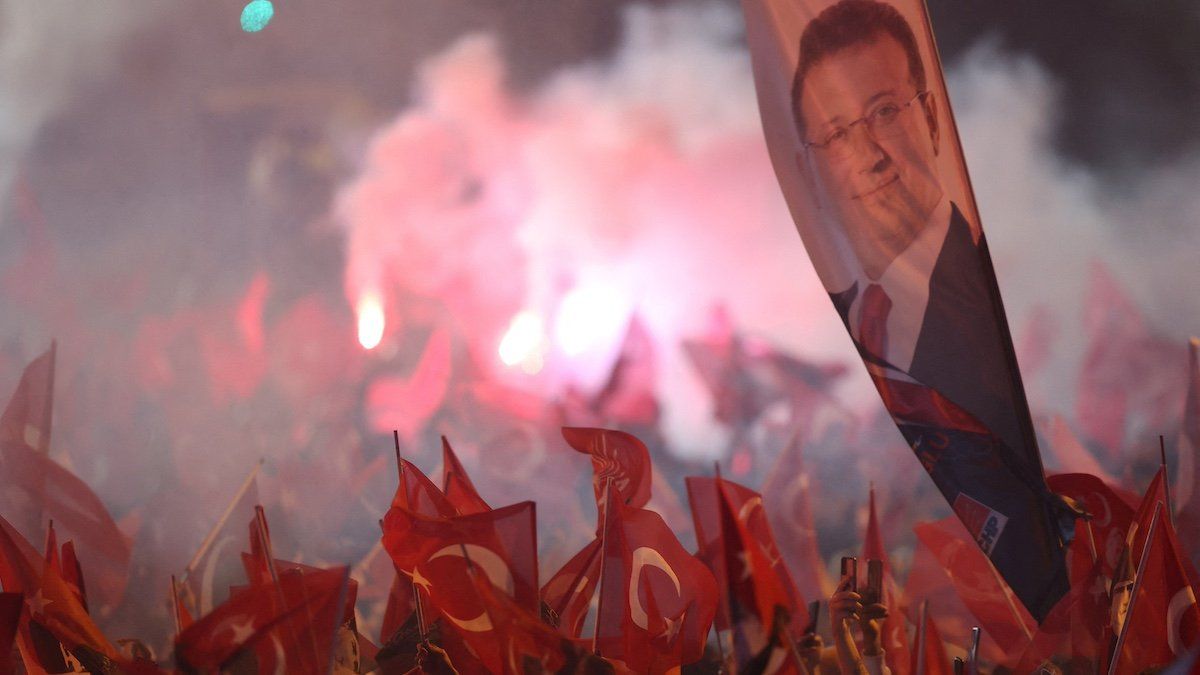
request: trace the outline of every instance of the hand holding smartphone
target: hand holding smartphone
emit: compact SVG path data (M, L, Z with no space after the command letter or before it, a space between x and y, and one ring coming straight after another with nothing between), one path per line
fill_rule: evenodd
M857 592L857 558L850 556L843 556L841 559L841 579L849 579L849 583L846 590Z

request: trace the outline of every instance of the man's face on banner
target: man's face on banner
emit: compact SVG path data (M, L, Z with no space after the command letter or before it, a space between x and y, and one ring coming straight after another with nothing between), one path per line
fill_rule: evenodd
M916 89L903 47L889 35L879 35L826 56L810 68L802 84L800 106L803 138L822 206L833 210L868 276L876 280L890 264L917 236L943 193L936 171L937 128L933 97Z

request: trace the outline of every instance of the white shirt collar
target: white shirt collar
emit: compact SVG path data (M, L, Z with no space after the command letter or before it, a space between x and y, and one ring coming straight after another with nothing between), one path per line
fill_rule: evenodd
M944 195L931 213L924 228L907 248L889 264L877 282L871 281L860 268L856 277L857 291L848 313L851 334L857 339L859 335L860 301L867 286L873 283L880 284L892 303L887 322L887 354L879 355L896 367L907 372L911 366L929 298L929 282L949 229L952 205Z

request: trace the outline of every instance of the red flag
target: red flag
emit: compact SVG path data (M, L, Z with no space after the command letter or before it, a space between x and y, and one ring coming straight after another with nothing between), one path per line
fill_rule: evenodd
M1044 662L1060 659L1069 659L1078 670L1098 671L1106 634L1105 629L1108 619L1108 604L1107 579L1103 574L1105 560L1090 557L1090 544L1086 542L1079 522L1076 537L1073 541L1071 555L1073 566L1077 559L1090 561L1087 571L1080 575L1073 573L1071 590L1063 597L1042 622L1023 654L1015 672L1036 672Z
M650 499L652 475L648 449L638 438L620 431L594 428L562 427L562 434L567 443L577 451L591 456L593 467L593 487L600 514L604 513L605 487L608 479L612 477L612 486L620 504L630 508L642 508Z
M344 614L348 567L304 573L294 569L280 574L278 584L254 585L240 590L211 613L199 619L180 634L176 641L176 657L179 662L193 668L212 671L228 666L234 658L253 650L262 672L277 672L325 674L330 667L335 634Z
M882 541L875 506L874 490L872 486L869 495L869 513L862 553L862 560L876 559L882 561L883 571L881 602L888 607L889 613L884 622L881 633L882 645L885 651L885 659L893 675L906 675L910 666L909 649L906 624L904 618L904 601L897 589L887 553Z
M528 501L482 513L446 518L431 518L400 507L390 508L383 521L383 545L399 569L429 594L443 582L460 591L467 583L466 556L477 567L483 570L496 586L504 589L529 611L539 611L536 549L535 504ZM478 602L468 596L464 607L458 607L452 591L445 595L449 601L438 608L450 623L462 627L478 618Z
M1183 414L1182 427L1177 442L1178 469L1176 482L1172 494L1180 542L1187 553L1194 557L1200 554L1200 339L1193 337L1189 342L1188 384Z
M477 567L468 567L471 589L483 608L482 614L495 629L486 632L465 630L459 633L490 672L508 675L523 675L529 672L556 672L565 662L561 646L562 638L557 632L491 582L489 576Z
M0 446L18 444L44 454L49 452L53 401L53 390L57 344L53 342L48 350L36 358L25 368L16 390L0 418Z
M705 565L686 552L660 517L652 511L627 508L614 504L609 513L598 616L598 648L605 658L621 661L628 668L639 673L659 673L694 662L702 657L706 638L716 611L718 593L715 579Z
M475 649L474 658L486 659L494 667L500 658L493 648L500 640L499 627L489 616L471 579L472 570L512 597L517 605L536 615L539 610L536 549L535 507L533 502L523 502L483 513L447 518L430 518L399 507L390 508L384 519L383 544L399 570L404 573L429 601L425 607L437 612L443 619L444 646L458 664L469 658L470 652L458 649L453 642L459 640L468 645L490 645L482 655Z
M443 435L442 439L443 459L443 490L446 498L461 515L485 512L491 508L480 496L447 440Z
M734 656L739 664L744 664L763 649L777 631L786 627L773 624L783 614L795 633L808 622L807 612L780 555L759 494L738 484L718 478L687 477L687 484L701 558L709 563L718 583L723 604L715 616L719 633L731 631Z
M993 566L964 528L956 516L938 521L918 524L913 527L917 537L935 556L952 581L958 596L978 620L983 629L1006 653L1015 654L1031 639L1036 623L1022 604L1013 594Z
M406 459L399 459L400 483L390 506L407 509L421 515L433 517L447 517L459 515L454 505L420 469Z
M259 499L256 475L262 464L258 463L249 473L226 508L205 538L184 571L178 585L181 598L187 610L196 617L206 615L227 598L229 587L244 582L244 569L241 556L245 534L244 526L254 515L254 508Z
M779 456L773 468L765 478L762 491L765 503L769 505L768 513L776 530L781 533L779 540L785 559L795 574L796 585L802 596L808 598L826 598L832 595L834 585L830 579L820 551L810 503L811 475L804 466L802 454L803 444L799 435L795 435Z
M601 544L600 539L594 539L561 567L545 584L541 590L541 597L557 618L560 632L568 637L574 638L579 636L599 580Z
M928 610L928 602L923 602L920 609L918 621L918 630L911 656L910 672L920 675L952 675L952 669L946 653L944 644L936 626Z
M1102 561L1101 576L1110 580L1115 573L1125 544L1125 538L1134 519L1135 513L1130 501L1136 498L1112 487L1093 475L1083 474L1058 474L1048 477L1047 483L1054 492L1070 497L1091 515L1090 519L1077 521L1076 538L1081 543L1086 543L1086 548L1072 546L1070 558L1073 582L1089 569L1094 557ZM1086 552L1087 556L1075 556L1076 552Z
M1145 537L1146 546L1141 555L1121 634L1118 639L1109 673L1120 675L1139 673L1148 668L1168 665L1185 655L1200 642L1200 614L1193 588L1189 581L1173 530L1160 502L1155 510Z
M49 656L51 663L60 662L64 655L58 648L59 643L67 652L82 647L112 659L117 654L84 609L74 591L63 579L56 568L47 565L36 549L5 520L0 517L0 583L6 591L23 593L30 620L26 628L22 629L20 647L26 663L42 664Z

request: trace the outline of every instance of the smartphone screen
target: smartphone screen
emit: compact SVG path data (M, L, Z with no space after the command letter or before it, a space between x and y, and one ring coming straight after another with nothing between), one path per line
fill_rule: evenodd
M855 557L849 556L843 556L841 560L841 577L851 579L847 590L857 591L857 561Z
M868 561L868 572L867 587L863 594L863 603L868 605L878 603L882 601L882 573L883 575L882 561L877 559L872 559Z

